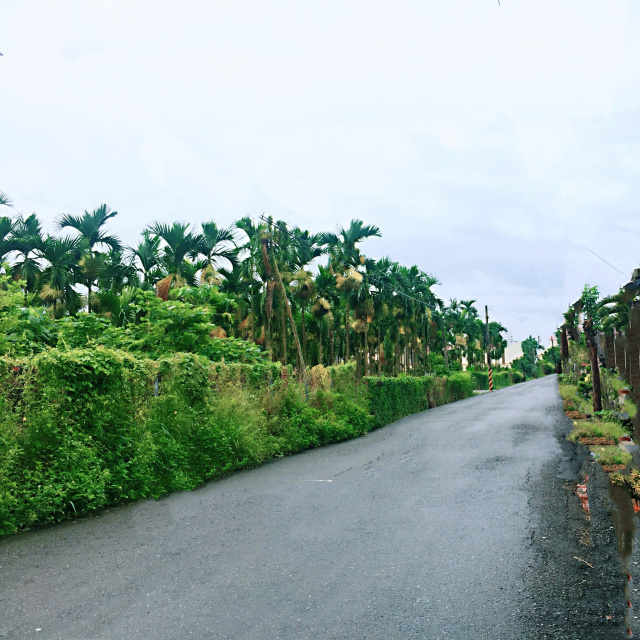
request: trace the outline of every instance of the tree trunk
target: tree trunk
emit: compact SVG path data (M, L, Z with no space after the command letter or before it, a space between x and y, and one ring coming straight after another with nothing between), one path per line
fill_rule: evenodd
M331 352L331 360L330 364L331 366L335 364L335 327L331 325L330 330Z
M346 300L345 317L345 363L348 362L349 356L349 328L350 330L349 324L350 308L348 299Z
M564 365L564 370L567 374L567 365L569 358L569 351L568 342L567 329L565 325L563 325L561 333L561 360Z
M363 348L363 369L365 375L370 375L368 353L369 349L368 340L368 323L365 317L364 345Z
M251 294L250 292L251 298L250 302L251 306L251 328L252 340L255 344L256 339L255 330L255 322L254 299L254 283L253 285L254 278L253 267L253 263L251 263Z
M283 357L283 363L286 367L287 363L287 352L286 329L286 325L285 314L283 311L281 314L281 329L282 335Z
M302 340L302 351L305 361L308 361L307 344L306 328L305 319L305 305L303 300L301 303L301 318Z
M601 391L601 387L599 371L599 364L597 354L597 349L596 336L592 320L586 320L583 324L583 328L587 345L589 350L590 363L591 367L592 387L593 407L594 413L602 410Z
M321 316L319 319L319 329L318 352L318 364L323 365L323 351L322 338L323 320Z
M280 285L284 300L286 310L292 329L302 370L301 372L305 383L305 387L308 387L308 384L306 368L301 346L291 310L279 269L276 261L274 258L274 266L277 278Z
M382 355L382 348L381 335L380 320L378 323L378 376L381 377Z
M275 286L272 276L272 271L267 249L267 240L261 240L261 251L264 267L266 272L267 280L266 321L267 319L265 339L265 346L270 354L270 358L273 362L271 327L271 321L273 302L273 293Z

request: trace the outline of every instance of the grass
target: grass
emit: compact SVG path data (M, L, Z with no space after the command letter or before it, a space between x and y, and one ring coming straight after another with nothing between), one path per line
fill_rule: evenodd
M559 385L559 392L562 399L566 404L565 410L575 410L582 414L593 413L592 404L579 395L578 390L578 386L575 384L570 384L563 383Z
M628 452L617 446L608 446L602 447L598 446L594 446L589 449L598 456L598 460L603 466L628 465L632 459L632 455Z
M567 439L574 442L582 438L604 437L613 439L616 443L618 439L627 433L620 424L614 422L592 421L575 421L574 428L571 433L567 436Z
M562 399L567 402L573 402L577 399L577 395L578 389L577 385L571 384L559 384L559 392Z
M636 415L637 413L637 408L635 404L629 399L627 398L624 402L624 409L627 413L632 420Z

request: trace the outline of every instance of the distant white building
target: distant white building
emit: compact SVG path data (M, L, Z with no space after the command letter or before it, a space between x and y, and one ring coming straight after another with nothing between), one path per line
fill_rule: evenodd
M521 342L510 341L506 348L503 356L501 359L492 361L493 366L498 366L498 365L506 367L510 366L511 362L523 355L521 344ZM463 369L466 369L468 364L466 358L463 357L462 361ZM486 364L486 355L484 361Z
M523 353L522 348L522 342L509 342L505 350L503 357L500 362L501 365L508 366L516 359L522 357Z

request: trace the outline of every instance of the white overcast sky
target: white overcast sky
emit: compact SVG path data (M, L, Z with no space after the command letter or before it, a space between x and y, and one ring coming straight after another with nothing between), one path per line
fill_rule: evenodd
M366 255L390 258L432 273L443 283L434 289L442 298L475 299L519 341L531 333L547 341L569 303L578 298L584 283L597 284L603 293L614 293L640 262L640 2L633 0L495 0L350 1L123 1L97 2L5 0L0 1L0 174L0 187L24 214L38 212L48 232L60 212L78 213L105 203L120 212L110 228L132 245L145 225L153 220L198 222L213 219L225 227L243 215L270 214L314 231L332 230L356 217L380 227L383 235L362 245ZM622 271L622 275L589 252L593 251Z

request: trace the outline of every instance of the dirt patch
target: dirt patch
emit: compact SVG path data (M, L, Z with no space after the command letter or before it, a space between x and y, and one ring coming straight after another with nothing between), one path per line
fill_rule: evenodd
M628 610L625 594L625 585L618 558L616 537L611 517L608 490L608 477L597 463L591 462L588 448L564 439L571 427L568 421L558 420L557 441L562 452L559 460L551 460L544 466L540 476L531 478L529 505L532 519L539 524L531 542L532 566L526 578L528 605L524 614L537 626L537 633L529 636L533 640L613 640L627 637L625 616ZM578 491L578 485L587 485L589 512Z
M625 469L627 465L618 464L620 465L602 465L603 470L607 473L609 473L621 471Z
M580 437L579 440L580 444L587 445L610 446L616 444L614 439L605 437Z
M570 411L565 411L566 414L569 418L573 420L580 419L586 419L586 415L574 410Z

